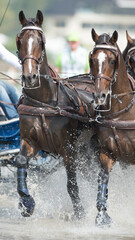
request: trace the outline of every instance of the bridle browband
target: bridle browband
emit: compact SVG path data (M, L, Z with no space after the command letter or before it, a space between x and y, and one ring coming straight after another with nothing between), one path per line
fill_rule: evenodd
M130 53L135 51L135 47L133 47L129 49L127 53L127 54L131 54Z
M127 51L126 61L127 67L127 69L130 75L131 74L133 76L132 72L132 68L129 62L131 58L135 55L135 46L131 48Z
M28 30L37 30L43 33L43 32L42 28L35 26L25 26L27 27L23 27L20 32L20 35L23 31Z
M98 44L100 45L95 45L94 49L99 49L97 48L103 49L101 48L106 49L108 49L114 51L112 50L117 51L117 47L111 46L112 45L100 44L102 45Z

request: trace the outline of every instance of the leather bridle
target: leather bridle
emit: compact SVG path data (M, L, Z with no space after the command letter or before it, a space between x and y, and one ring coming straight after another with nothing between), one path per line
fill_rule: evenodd
M132 57L135 56L135 46L131 48L130 48L127 53L127 59L126 57L128 69L132 69L130 62L129 62Z
M110 51L116 56L116 60L118 61L118 56L117 47L112 46L110 45L103 44L99 45L95 45L95 46L90 54L90 60L92 56L95 51L100 49L104 49ZM97 76L94 76L92 75L93 80L105 78L107 81L111 82L111 85L115 83L116 81L118 70L118 66L117 69L116 67L113 75L113 78L111 78L108 76L102 73L101 74L97 74Z
M43 32L43 31L40 27L34 26L25 26L27 27L23 27L20 32L17 36L16 40L17 44L18 51L17 52L20 63L21 64L23 65L24 62L29 59L33 59L38 65L42 63L44 54L45 54L45 38ZM18 40L22 39L21 38L21 34L25 31L27 30L34 30L38 31L41 35L42 43L42 52L40 58L38 59L33 55L26 55L22 60L20 57L20 50L18 44Z

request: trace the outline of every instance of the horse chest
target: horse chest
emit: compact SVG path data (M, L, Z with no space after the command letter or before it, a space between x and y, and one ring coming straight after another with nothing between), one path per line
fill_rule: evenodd
M101 146L104 151L114 155L117 158L124 157L128 158L129 161L134 161L135 159L135 130L121 130L115 129L115 131L112 131L114 130L110 128L100 127L98 132L98 136L99 142Z

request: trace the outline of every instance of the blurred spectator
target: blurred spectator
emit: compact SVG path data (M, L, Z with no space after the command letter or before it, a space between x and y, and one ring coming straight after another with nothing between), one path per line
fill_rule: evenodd
M0 43L0 58L13 66L17 69L21 70L21 66L19 62L17 57L9 51Z
M18 115L17 110L15 106L17 103L20 96L20 94L16 88L10 84L5 81L1 80L0 81L0 106L4 112L7 119L18 118Z
M1 80L0 81L0 106L1 112L0 110L0 115L3 116L3 111L5 115L5 119L7 119L18 118L18 114L15 105L17 104L20 94L18 90L13 86L5 81ZM17 69L21 70L21 66L19 63L18 59L15 55L10 52L0 43L0 58L13 66ZM7 103L9 104L6 104Z
M88 53L86 49L81 46L80 45L80 38L78 33L76 32L71 32L67 39L68 43L67 47L62 50L57 57L55 63L56 68L55 69L58 73L62 73L63 76L67 77L80 74L88 73L89 71Z

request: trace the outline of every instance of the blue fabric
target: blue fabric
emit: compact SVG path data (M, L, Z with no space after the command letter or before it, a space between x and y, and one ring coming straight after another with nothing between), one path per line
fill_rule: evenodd
M4 101L2 102L13 104L17 104L18 100L20 95L18 90L13 86L5 81L0 80L0 101ZM1 106L5 114L8 119L17 118L18 116L17 110L16 109L14 105L8 105L0 102L0 106Z

